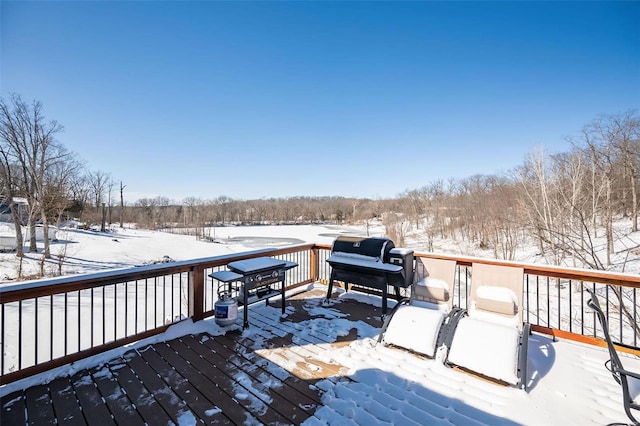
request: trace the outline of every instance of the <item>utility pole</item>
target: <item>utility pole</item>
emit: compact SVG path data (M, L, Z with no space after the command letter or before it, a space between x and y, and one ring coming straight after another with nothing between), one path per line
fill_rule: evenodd
M121 180L120 185L120 202L121 200L120 209L120 227L123 228L123 222L124 206L123 195L123 191L126 186L124 185L123 184Z

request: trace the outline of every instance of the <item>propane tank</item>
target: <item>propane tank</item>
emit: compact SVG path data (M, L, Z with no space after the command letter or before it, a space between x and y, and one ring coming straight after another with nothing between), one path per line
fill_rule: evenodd
M222 327L234 324L237 318L238 305L235 299L230 296L229 292L225 291L218 294L218 300L214 303L215 317L215 322Z

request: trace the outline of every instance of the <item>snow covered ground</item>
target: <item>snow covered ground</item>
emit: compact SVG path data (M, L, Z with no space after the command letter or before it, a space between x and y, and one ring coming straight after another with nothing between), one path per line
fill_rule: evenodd
M52 259L42 260L42 242L38 244L38 253L27 253L22 263L22 276L35 278L43 268L46 277L95 272L118 268L126 268L170 260L185 260L246 251L270 247L275 248L298 243L322 243L331 244L337 236L345 234L367 236L367 230L370 236L385 236L385 228L381 222L373 221L368 228L363 224L348 226L326 225L236 226L209 228L208 233L212 241L203 241L190 236L141 229L128 225L123 228L114 226L106 233L62 227L57 233L58 240L51 244ZM631 273L640 273L640 232L632 233L630 219L622 219L615 222L614 229L616 240L610 270ZM494 257L493 251L479 248L475 242L459 240L441 239L434 237L434 252L490 258ZM20 264L14 253L0 252L0 285L16 280ZM428 252L427 234L424 230L413 227L407 231L404 246L420 252ZM538 253L535 244L522 244L514 260L527 263L549 264L548 259ZM604 260L606 244L601 232L594 244L599 257ZM567 266L577 266L568 261Z
M106 270L132 267L160 262L165 259L179 261L235 253L269 247L277 248L293 244L312 243L332 243L337 236L342 234L359 235L366 235L363 227L320 225L293 225L291 226L233 226L212 228L210 233L215 242L198 240L196 237L142 229L127 226L123 228L115 227L110 231L105 233L71 228L63 228L57 232L58 241L51 243L52 258L45 260L44 271L46 276L57 276L61 268L63 275L98 272ZM14 284L18 274L19 262L14 253L0 253L0 285L10 283ZM23 276L35 276L40 270L42 259L42 247L40 242L38 253L26 253L22 264ZM384 228L378 227L371 236L383 236Z

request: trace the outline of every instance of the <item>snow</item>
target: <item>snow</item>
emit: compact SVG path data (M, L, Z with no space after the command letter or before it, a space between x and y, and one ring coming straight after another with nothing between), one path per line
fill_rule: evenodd
M475 300L475 307L480 311L486 311L511 316L515 315L518 311L519 299L515 292L508 288L496 286L488 286L482 285L477 287L477 292Z
M390 250L390 254L397 254L403 256L405 256L414 253L414 250L409 248L394 248Z
M124 228L114 227L107 233L70 228L62 228L57 232L58 242L51 242L52 259L45 260L44 271L46 276L57 276L61 267L63 275L89 273L161 263L167 258L176 261L189 260L249 251L257 249L274 248L304 243L316 243L331 244L339 235L352 235L367 236L363 227L319 225L253 226L234 226L210 228L210 232L218 236L214 242L198 240L192 236L140 229L125 224ZM16 281L19 262L14 253L0 253L0 285ZM39 272L42 259L42 247L39 243L39 253L27 253L23 261L23 276L33 276ZM377 227L375 236L381 236L384 231L382 227Z
M297 362L308 362L310 356L317 361L339 366L338 373L329 375L315 385L322 393L323 405L306 421L306 425L347 424L488 424L558 424L597 425L626 421L620 387L603 365L609 356L603 348L532 334L529 339L528 374L528 391L496 384L444 366L442 352L436 352L433 358L425 358L403 349L376 344L380 329L359 321L352 321L334 306L349 298L380 306L380 297L348 292L324 305L310 304L304 308L318 318L300 323L289 323L297 346L291 350L258 348L264 340L252 327L242 333L256 342L256 353L275 362L269 369L278 377L284 378L295 371ZM59 230L59 241L52 244L52 252L66 252L62 270L66 275L151 264L167 256L178 261L263 248L258 242L281 243L283 239L330 244L339 235L353 234L363 235L362 228L309 226L271 227L218 227L219 243L198 241L193 237L129 228L103 233L66 229ZM165 333L0 387L0 396L85 369L100 366L134 348L143 352L150 344L190 334L206 333L213 336L226 332L212 318L194 323L189 318L171 326ZM402 307L404 321L414 324L404 330L406 337L421 344L433 340L424 323L426 315L439 315L442 308L431 309ZM473 354L481 369L488 358L504 357L503 365L513 365L513 354L503 342L489 347L477 341L462 350ZM13 254L0 254L0 279L7 277L6 282L15 284L17 262ZM263 404L270 399L266 389L253 389L252 396L238 388L238 397L243 404ZM318 333L335 338L348 335L355 329L358 338L346 345L334 346L316 343ZM640 372L640 359L626 354L620 354L625 369ZM256 304L255 308L283 324L279 309ZM29 254L24 266L27 274L38 270L39 255ZM179 425L196 424L196 417L187 410L179 414ZM461 323L460 333L481 336L470 322L468 331ZM220 410L212 406L206 413L213 416ZM49 270L58 266L53 262L46 265ZM499 373L510 379L506 368ZM314 284L323 292L326 286ZM483 324L482 336L488 332ZM288 306L286 316L292 313Z
M181 426L194 426L197 424L197 420L191 411L186 411L182 413L181 413L177 420L178 420L178 425Z
M347 257L340 254L332 254L327 260L330 264L345 265L354 267L358 267L375 270L381 272L386 272L397 273L403 270L401 266L370 260L364 260L359 258Z
M469 317L461 318L455 333L455 337L449 353L449 361L477 372L515 385L518 383L517 368L520 330L515 327L510 327Z
M284 266L285 262L281 260L274 259L269 257L262 257L258 258L232 262L227 265L231 270L246 274L252 273L267 269L276 268Z
M447 302L450 300L450 285L445 281L437 278L429 277L425 277L417 281L415 289L416 289L415 294L419 297L432 299L436 301Z
M518 306L518 297L513 290L503 287L482 285L477 288L477 297L483 298L506 303L512 303Z
M440 305L422 301L422 305L415 305L401 306L394 315L384 335L384 342L408 349L432 357L435 355L438 333L446 317L448 305L444 304ZM416 339L416 330L420 330L420 338ZM432 305L432 308L426 307L426 304Z
M446 290L448 292L449 288L449 284L445 281L441 279L430 277L424 277L419 280L416 285L423 287Z
M340 252L337 251L333 252L333 256L339 257L342 258L349 258L370 262L377 262L381 259L378 257L369 256L357 253L344 252Z
M632 377L628 377L629 385L629 391L631 399L637 403L638 403L638 399L640 396L640 379Z

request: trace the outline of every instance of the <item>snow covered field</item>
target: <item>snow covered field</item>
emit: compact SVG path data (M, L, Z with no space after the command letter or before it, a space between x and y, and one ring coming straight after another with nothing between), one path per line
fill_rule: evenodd
M97 272L117 268L126 268L160 262L164 260L186 260L266 248L276 248L299 243L322 243L331 244L337 236L344 234L366 236L368 231L370 236L385 236L385 229L381 222L373 221L368 228L363 224L350 226L324 225L244 226L233 226L209 228L207 233L213 241L202 241L190 236L140 229L127 225L123 229L116 226L106 233L68 228L62 228L57 232L58 241L51 243L52 259L45 260L43 265L44 275L48 277L62 275ZM614 223L615 249L609 270L630 273L640 273L640 232L632 233L630 220L622 219ZM434 237L434 252L456 255L494 258L493 250L479 248L475 242L460 240L441 239ZM14 253L0 252L0 285L15 281L20 264ZM522 243L514 260L527 263L550 264L549 260L539 253L535 245ZM38 246L38 253L26 253L22 266L22 276L34 277L41 271L42 255L42 242ZM428 251L427 236L424 230L412 228L407 232L404 246L422 252ZM605 259L604 251L606 244L600 232L600 238L594 240L595 251L601 259ZM566 266L577 266L570 262L566 262Z
M62 275L97 272L119 268L127 268L159 262L168 259L179 261L247 251L263 248L277 248L293 244L312 243L331 243L340 234L366 235L363 227L357 227L322 225L293 225L291 226L249 226L245 227L233 226L212 228L210 235L215 238L215 242L197 240L196 237L127 227L123 228L114 227L112 231L106 233L68 228L64 228L58 231L58 241L51 243L52 258L45 261L44 270L46 276L57 276L61 264ZM19 263L14 253L0 253L0 285L10 283L15 284ZM33 276L39 272L42 259L40 242L39 253L27 253L23 262L23 276ZM384 230L381 226L373 230L372 236L383 236ZM62 253L63 259L57 258Z

